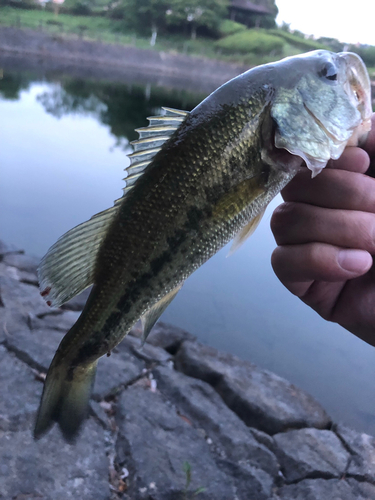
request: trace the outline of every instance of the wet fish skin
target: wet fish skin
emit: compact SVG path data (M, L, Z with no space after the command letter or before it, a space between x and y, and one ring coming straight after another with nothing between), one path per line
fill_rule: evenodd
M79 319L61 342L49 370L33 435L38 438L57 420L67 441L74 439L85 416L94 378L97 360L120 342L137 320L168 294L172 297L183 281L264 210L268 203L296 174L302 162L301 156L318 170L326 159L336 154L335 142L342 144L348 141L356 128L367 118L368 110L365 104L362 114L345 88L348 61L344 58L323 51L250 70L221 87L193 110L155 156L131 190L124 196L108 226L95 258L93 290ZM333 65L342 81L335 85L318 74L326 66ZM292 152L301 147L307 149L299 156L288 155L274 147L275 121L280 144ZM303 144L310 141L315 147L299 145L299 138L302 134ZM329 138L319 149L319 140L328 133ZM345 125L340 126L340 116L344 116ZM322 98L316 99L317 88ZM309 89L313 89L314 96L309 96ZM324 122L324 112L330 118ZM340 132L340 139L332 137Z

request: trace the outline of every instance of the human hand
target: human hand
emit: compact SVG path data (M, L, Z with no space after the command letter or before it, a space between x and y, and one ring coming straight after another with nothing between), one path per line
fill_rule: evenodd
M311 180L311 172L306 169L298 174L281 193L285 202L275 210L271 220L271 227L278 246L272 254L272 266L277 276L290 292L296 295L326 320L336 322L370 344L375 345L375 268L372 257L375 253L375 179L365 175L371 161L375 164L375 114L372 118L372 130L363 148L348 147L339 160L333 161L315 178Z

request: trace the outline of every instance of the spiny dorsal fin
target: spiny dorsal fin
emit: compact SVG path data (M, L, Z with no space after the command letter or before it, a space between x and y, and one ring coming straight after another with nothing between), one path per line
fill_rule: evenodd
M142 327L143 331L142 336L142 346L143 346L152 328L161 315L176 296L183 284L183 282L174 289L166 295L149 309L141 318Z
M259 224L264 214L265 208L257 215L248 222L246 226L241 229L234 238L232 245L227 256L228 257L235 253L253 233Z
M66 233L52 246L42 260L38 271L41 293L49 305L57 308L94 283L95 279L95 266L99 249L110 225L116 215L123 198L132 187L156 154L185 119L189 112L167 108L162 108L166 113L162 116L155 116L147 118L150 122L149 126L137 130L140 136L138 140L133 142L134 152L129 155L131 165L126 169L127 174L123 197L115 201L113 207L94 216L89 220L77 226Z
M134 185L136 181L142 174L145 169L151 162L154 157L160 150L162 146L179 127L190 112L164 107L165 115L148 117L149 122L149 126L137 129L136 130L139 134L139 139L131 143L134 148L134 152L128 155L130 162L130 166L126 169L127 173L127 177L125 178L126 186L124 190L124 197Z

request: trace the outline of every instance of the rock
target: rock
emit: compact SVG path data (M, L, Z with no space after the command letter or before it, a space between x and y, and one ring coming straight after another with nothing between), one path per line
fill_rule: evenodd
M182 342L186 340L195 341L196 337L182 329L170 324L159 321L153 328L148 338L147 339L147 343L155 346L160 347L166 350L171 354L175 354L181 346Z
M82 433L79 437L75 446L65 444L56 426L49 434L38 441L34 441L32 434L35 416L42 390L42 384L36 380L32 370L0 345L0 384L2 389L0 417L0 497L5 499L38 498L45 500L64 500L80 498L87 500L109 500L108 475L108 464L105 453L104 431L91 419L86 422Z
M269 371L261 369L228 353L221 353L214 348L191 342L185 341L176 355L175 364L177 369L188 375L205 381L212 385L221 396L225 402L248 426L257 428L269 434L273 434L292 428L310 427L325 428L330 424L330 419L322 407L309 395L286 380Z
M65 311L59 309L51 311L51 312L40 317L30 315L29 320L29 325L32 330L41 329L52 329L61 331L65 334L70 329L80 316L80 312L67 310Z
M93 393L93 397L98 400L103 399L104 397L116 392L120 386L125 386L139 376L146 367L146 363L134 356L131 346L126 339L112 351L110 357L105 357L99 360Z
M220 457L237 462L241 461L255 467L261 468L274 478L278 475L279 469L275 455L266 447L255 439L249 428L226 406L221 398L211 386L204 382L184 375L168 368L161 366L153 370L158 389L175 405L180 415L188 419L194 427L205 431L205 437L211 441L212 445Z
M42 384L35 380L35 376L30 368L19 360L14 354L8 352L4 347L0 345L0 376L1 396L0 419L0 431L28 429L30 433L32 425L38 405ZM2 463L0 450L0 465Z
M281 469L287 482L295 482L306 478L321 477L329 478L332 477L341 477L344 473L349 462L350 455L345 449L340 440L333 431L321 430L311 428L294 430L274 435L273 437L277 446L276 453L280 463Z
M264 477L268 477L271 484L270 476L263 472L263 484L259 481L249 468L247 475L247 487L246 496L237 494L236 478L223 472L216 462L208 444L197 430L177 414L175 407L163 399L161 395L141 388L132 386L123 392L118 402L117 421L119 429L119 438L116 445L118 463L120 468L125 467L129 472L127 493L132 500L144 499L153 500L176 500L185 496L190 499L198 488L206 488L197 497L201 500L227 500L236 498L240 500L265 500L269 498L270 486L267 497L261 492L265 482ZM187 480L186 463L191 469L191 482L186 493ZM235 470L238 474L239 467ZM244 469L240 471L245 474Z
M43 329L39 330L22 330L13 335L7 337L5 341L5 346L11 351L16 353L17 357L32 367L42 372L46 373L59 344L62 338L62 333L51 329Z
M273 498L273 500L369 500L371 499L360 495L358 490L353 488L347 481L336 479L322 479L308 479L292 485L287 485L280 488L277 494Z
M0 432L0 480L2 497L8 499L18 499L25 498L49 500L75 500L79 498L87 500L108 500L110 494L108 482L108 463L105 452L104 430L90 418L85 425L82 433L73 447L65 443L56 427L49 432L48 436L36 442L32 436L31 429L17 432Z
M18 269L18 270L27 272L36 275L38 267L40 263L40 258L24 254L14 253L9 253L4 256L2 262L8 266L12 266Z
M0 241L0 260L5 255L11 253L17 253L22 254L25 252L24 251L11 244L7 244L1 240Z
M41 297L38 289L34 286L28 284L20 283L16 280L5 276L0 276L0 299L3 306L9 309L15 308L26 318L28 318L29 314L34 315L42 315L50 312L51 310Z
M347 427L342 425L338 425L335 430L336 432L353 454L353 457L348 469L347 473L359 479L371 482L375 484L375 438L364 433L360 433Z
M146 343L142 346L142 343L140 339L129 335L115 348L121 350L121 346L123 345L131 346L133 352L136 356L149 362L154 362L165 363L173 357L162 348Z
M351 487L353 491L353 492L357 494L359 498L363 498L367 500L375 500L375 485L366 482L358 481L352 478L347 478L346 480Z
M92 287L89 287L66 303L61 306L62 309L70 310L75 311L82 311L89 295Z

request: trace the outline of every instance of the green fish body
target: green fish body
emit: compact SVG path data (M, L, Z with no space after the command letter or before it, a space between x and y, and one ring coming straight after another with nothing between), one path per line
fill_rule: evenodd
M355 143L366 133L371 113L368 75L358 55L318 51L252 69L222 86L189 113L166 108L164 117L150 117L150 126L139 130L140 138L135 144L123 197L113 207L66 233L49 251L42 261L39 272L43 296L54 306L59 306L90 285L94 286L80 318L63 339L49 368L34 433L37 439L56 421L59 425L68 442L74 439L86 415L98 359L115 347L138 320L142 319L145 339L156 320L175 296L186 278L234 237L236 247L253 232L268 204L293 177L304 162L316 175L331 158L338 158L347 144Z

